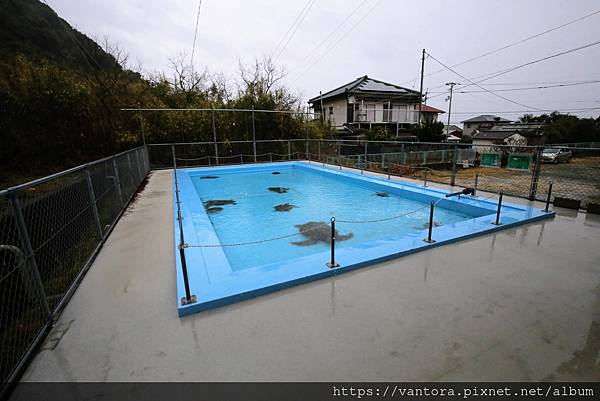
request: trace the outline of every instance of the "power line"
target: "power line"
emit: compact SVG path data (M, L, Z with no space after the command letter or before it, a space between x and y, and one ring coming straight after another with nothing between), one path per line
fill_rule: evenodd
M474 85L479 87L479 83L489 80L508 73L527 66L551 59L557 57L568 54L591 47L600 44L600 40L593 42L557 53L544 57L503 70L497 72L497 73L488 74L487 73L488 77L474 82L470 80L470 84L464 86L464 88ZM440 95L436 95L435 97Z
M290 28L286 34L286 35L291 31L287 39L283 45L275 55L273 60L277 60L283 53L287 47L293 37L311 9L315 2L315 0L309 0L305 7L297 18L294 24ZM286 37L282 38L283 39Z
M190 64L192 70L193 72L194 58L195 48L196 44L197 34L198 29L200 12L202 1L203 0L199 0L198 8L197 12L195 28L194 35L193 44L191 53Z
M438 63L462 78L468 81L472 84L489 93L493 95L509 102L517 105L536 110L542 111L543 110L538 108L521 103L518 102L498 94L493 91L487 89L482 86L459 73L450 67L447 66L432 55L428 53L431 58Z
M541 32L509 44L488 52L479 55L458 63L451 66L452 68L460 66L496 53L506 49L523 43L546 34L576 23L600 13L600 9L593 12L560 25ZM441 69L425 75L425 76L429 76L437 74L445 70ZM411 80L401 83L401 85L408 83L413 81Z
M305 69L300 73L292 83L292 84L297 81L313 67L325 56L332 50L350 33L382 2L382 0L378 0L356 23L351 26L349 30L348 30L331 46L318 58Z
M302 59L298 64L290 70L290 74L296 70L313 54L324 44L352 17L368 0L363 0L358 6L353 9L351 13L344 18L321 42L316 46L305 56Z
M501 110L489 111L490 110L482 111L471 111L453 112L452 115L459 114L508 114L529 113L537 111L541 111L546 113L549 112L580 112L587 111L600 110L600 105L599 107L579 108L557 109L552 109L530 110L513 110L505 111Z
M495 89L494 92L503 92L522 91L543 89L574 86L600 83L600 80L593 80L595 81L578 82L553 85L536 86L532 87L517 88ZM474 90L470 91L455 91L455 93L467 94L468 93L481 93L487 91L479 90ZM428 92L434 94L446 94L448 91L441 91L439 92Z

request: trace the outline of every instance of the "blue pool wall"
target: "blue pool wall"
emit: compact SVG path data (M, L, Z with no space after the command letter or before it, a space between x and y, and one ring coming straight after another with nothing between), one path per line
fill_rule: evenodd
M340 170L299 162L280 162L274 163L183 169L177 169L185 237L185 242L189 244L218 244L219 240L192 182L194 176L236 173L247 171L270 171L294 168L310 169L315 173L335 175L340 179L353 180L376 190L382 190L425 203L442 199L437 206L474 216L471 220L433 229L435 243L423 242L427 230L409 237L401 237L394 240L377 241L336 253L336 259L342 266L332 270L324 265L329 259L329 252L323 252L286 262L284 266L275 264L234 272L229 263L222 248L186 248L186 258L191 292L198 297L198 303L182 306L180 301L185 295L179 252L175 252L177 279L177 306L179 317L237 302L275 291L399 257L449 243L552 217L555 213L503 201L500 226L492 225L497 207L497 200L468 196L445 198L448 191L438 188L426 187L413 183L363 175L345 170ZM174 242L176 251L179 241L178 220L174 212ZM174 207L176 208L175 195L173 191Z

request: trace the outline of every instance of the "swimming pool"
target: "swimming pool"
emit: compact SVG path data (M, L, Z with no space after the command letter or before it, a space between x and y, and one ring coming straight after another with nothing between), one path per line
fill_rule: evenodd
M500 226L492 224L497 208L497 200L468 196L445 198L446 191L403 182L387 180L300 162L184 169L177 171L186 248L185 253L191 293L197 297L197 303L177 306L180 316L230 303L445 243L552 216L540 210L503 202ZM330 259L330 217L336 218L336 260L341 266L331 270L325 265ZM427 234L431 201L436 201L433 229L434 244L423 241ZM176 252L178 300L185 296L179 252ZM175 246L179 243L178 221L175 219Z

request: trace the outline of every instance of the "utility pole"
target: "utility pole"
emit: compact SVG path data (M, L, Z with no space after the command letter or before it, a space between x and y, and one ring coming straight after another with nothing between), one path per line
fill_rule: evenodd
M453 91L453 87L460 84L453 82L449 82L444 85L446 85L450 86L450 94L447 100L449 100L448 119L447 125L446 128L446 140L449 136L449 130L451 113L452 101Z
M321 91L319 92L320 96L321 114L321 118L323 125L325 121L323 105L323 100L322 93Z
M421 123L421 118L423 91L424 68L425 56L426 51L423 48L422 53L421 71L420 82L420 92L419 90L420 96L419 100L418 117L418 125L420 129Z

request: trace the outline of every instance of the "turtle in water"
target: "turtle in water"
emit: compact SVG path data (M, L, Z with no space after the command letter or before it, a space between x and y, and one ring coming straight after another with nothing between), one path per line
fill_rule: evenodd
M442 223L437 221L433 221L433 227L437 227L442 226ZM429 229L429 222L427 222L423 224L421 228L427 229L428 227Z
M273 174L271 175L277 175L282 174L280 172L276 171L275 171L271 173Z
M286 193L288 192L289 188L277 187L269 187L268 190L272 192L279 193L279 194Z
M203 203L205 208L207 212L212 213L219 212L223 210L224 209L220 206L231 205L236 205L236 201L234 200L208 200Z
M303 224L295 225L299 230L307 239L303 241L291 242L293 245L302 246L308 246L317 244L319 242L323 242L327 244L331 244L331 230L328 223L322 221L318 222L311 221ZM344 235L340 235L336 229L334 236L337 241L342 241L351 239L354 235L351 233Z
M281 204L274 206L275 211L280 212L287 212L294 208L298 207L297 206L287 203L283 203L285 204Z
M201 176L200 179L216 179L220 177L217 176L208 175L206 176Z
M376 192L374 195L381 197L389 197L389 194L385 192Z

